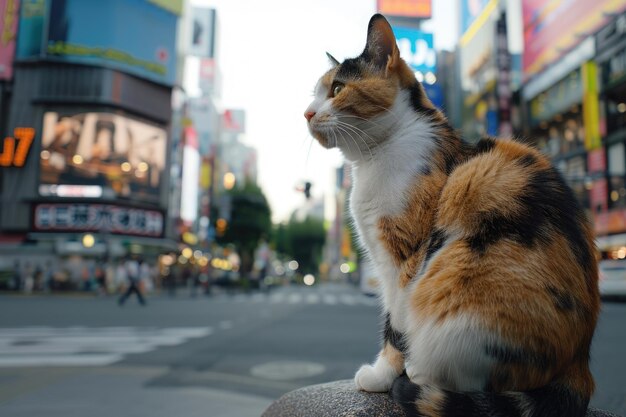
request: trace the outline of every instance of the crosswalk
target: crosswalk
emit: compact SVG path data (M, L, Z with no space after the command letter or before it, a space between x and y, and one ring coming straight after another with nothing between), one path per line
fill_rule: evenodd
M279 304L291 304L318 305L320 304L332 306L377 306L378 302L375 298L355 293L347 293L341 294L317 292L308 293L303 291L288 291L276 290L275 292L265 293L241 294L229 295L221 294L213 298L215 302L228 303L256 303Z
M25 327L21 328L0 328L0 367L55 366L105 366L119 361L129 354L149 352L159 347L179 345L191 339L208 336L214 331L209 327L169 328L102 327L95 328L78 327Z

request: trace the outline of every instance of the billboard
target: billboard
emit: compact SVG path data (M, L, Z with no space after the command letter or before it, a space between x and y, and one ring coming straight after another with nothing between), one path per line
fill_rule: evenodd
M62 114L55 112L48 112L44 114L40 166L40 190L46 190L45 195L53 195L55 190L59 185L90 186L100 187L104 196L146 202L158 203L166 165L166 133L164 129L119 114L103 113Z
M0 80L8 80L12 78L13 66L13 60L15 52L15 43L18 19L19 0L0 0L0 17L2 21L0 28Z
M607 23L612 15L626 10L626 3L622 1L611 0L583 1L556 0L548 2L541 0L523 0L522 4L524 31L524 43L523 66L524 80L527 80L538 73L580 42L586 38L582 34L590 35Z
M410 28L393 26L393 31L396 38L400 54L403 58L411 67L414 71L425 74L429 72L436 73L436 54L433 41L433 34Z
M175 58L175 48L177 15L146 0L24 0L21 14L17 53L17 58L51 57L70 62L106 66L157 82L169 85L174 84L176 67Z
M377 0L377 8L378 12L388 16L414 18L422 18L427 19L432 16L432 0Z
M215 58L215 33L216 13L215 9L199 7L192 7L189 17L191 21L188 28L187 54L207 58Z

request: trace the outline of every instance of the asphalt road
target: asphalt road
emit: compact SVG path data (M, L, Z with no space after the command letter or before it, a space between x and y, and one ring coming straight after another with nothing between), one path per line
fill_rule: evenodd
M132 299L121 309L112 298L49 296L0 296L0 415L11 417L40 415L66 417L90 415L94 417L115 415L136 416L257 416L279 395L302 386L352 377L359 364L373 360L378 348L378 310L374 300L347 286L328 285L314 288L281 288L269 294L258 294L190 298L186 292L179 292L176 298L152 297L145 308ZM594 345L593 367L598 392L591 403L595 406L626 416L626 304L605 304Z

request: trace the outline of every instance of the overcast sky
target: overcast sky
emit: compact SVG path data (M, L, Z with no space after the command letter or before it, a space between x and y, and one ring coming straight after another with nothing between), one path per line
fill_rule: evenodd
M342 163L342 156L337 150L327 151L313 141L307 130L303 113L312 98L312 91L317 79L330 67L324 52L329 52L340 60L360 54L364 46L368 21L376 9L376 0L191 0L192 4L217 8L219 27L218 65L222 73L222 90L221 103L224 108L244 108L247 113L245 142L257 148L259 156L259 183L270 201L274 221L286 220L294 209L304 202L303 194L295 191L296 187L307 179L314 184L312 191L314 198L332 193L334 169ZM433 0L433 18L424 27L434 32L436 49L452 49L457 38L455 0Z

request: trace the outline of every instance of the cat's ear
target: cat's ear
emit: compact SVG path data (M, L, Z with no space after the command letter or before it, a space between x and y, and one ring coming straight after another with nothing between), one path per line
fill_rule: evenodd
M367 40L366 46L363 54L364 58L373 63L380 69L385 69L387 73L392 70L397 66L399 59L399 51L396 44L396 40L392 28L384 16L380 14L375 14L370 20L368 27Z
M339 65L340 64L338 60L333 57L329 52L326 52L326 54L332 66L335 67Z

